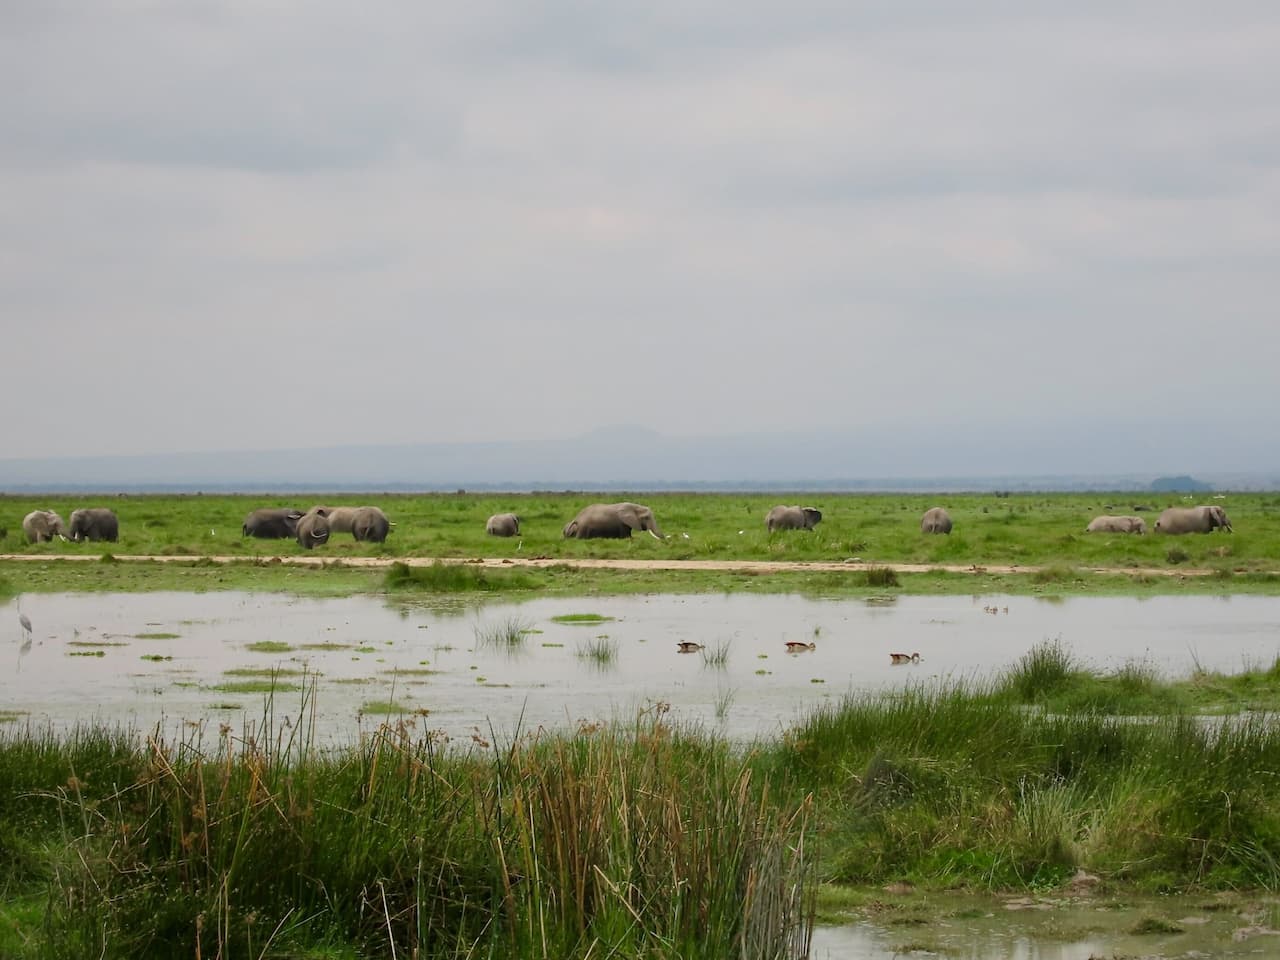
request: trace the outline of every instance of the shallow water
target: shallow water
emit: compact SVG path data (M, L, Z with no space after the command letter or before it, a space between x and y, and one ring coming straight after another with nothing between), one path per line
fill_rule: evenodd
M782 596L715 595L537 599L519 603L419 605L366 596L316 600L281 594L221 593L27 594L0 611L10 643L0 645L11 666L0 674L0 711L56 727L91 719L140 725L261 717L264 694L216 691L227 670L279 668L317 673L317 733L351 739L364 704L390 700L406 711L428 710L425 726L459 737L541 727L571 729L579 723L630 717L658 703L670 705L672 720L701 723L735 738L775 734L812 708L850 691L896 689L913 682L985 677L1005 669L1037 643L1057 637L1083 661L1105 671L1133 659L1150 661L1166 676L1183 676L1196 666L1230 672L1271 663L1280 653L1280 597L1073 598L1051 602L1020 596L904 597L891 602ZM480 634L514 620L531 630L515 645L482 643ZM556 623L554 617L586 611L615 619L590 625ZM293 693L277 695L276 715L297 715L302 698ZM18 607L34 624L34 643L22 654ZM582 654L590 641L613 647L613 659L605 663ZM889 652L920 652L921 663L891 666ZM814 650L787 654L787 640L814 642ZM677 653L684 639L706 644L699 653ZM250 649L262 640L285 646L277 652ZM727 652L722 666L705 657L718 648Z
M1265 923L1274 916L1276 904L1258 903L1230 905L1206 897L1171 897L1120 904L1104 900L1062 901L1028 898L935 897L947 905L911 919L909 911L894 922L891 909L883 922L858 921L841 926L817 927L810 952L811 960L890 960L894 958L944 956L952 960L1089 960L1105 958L1209 960L1275 960L1280 957L1280 932ZM1138 932L1141 924L1154 920L1169 925L1159 932Z

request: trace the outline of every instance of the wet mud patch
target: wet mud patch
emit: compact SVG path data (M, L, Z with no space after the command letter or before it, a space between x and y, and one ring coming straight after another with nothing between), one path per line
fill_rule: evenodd
M302 688L299 684L290 682L280 682L269 679L245 679L212 685L208 689L221 693L242 694L277 694L299 692Z
M233 677L248 677L269 679L279 677L297 677L305 675L306 671L288 668L239 667L225 670L222 676Z

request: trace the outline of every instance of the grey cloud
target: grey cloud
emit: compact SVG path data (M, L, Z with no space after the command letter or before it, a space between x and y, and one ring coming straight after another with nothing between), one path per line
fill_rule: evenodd
M51 396L45 374L20 364L0 387L7 405L41 394L6 426L3 446L35 456L57 451L86 407L115 430L95 452L237 448L267 420L287 424L291 447L325 445L335 433L381 443L559 435L625 421L685 436L869 423L929 424L942 412L974 436L1011 417L1105 417L1117 406L1156 411L1167 421L1274 406L1274 260L1280 252L1280 133L1272 119L1280 14L1260 4L1084 3L1048 12L1027 3L653 3L625 9L599 4L269 4L229 1L201 5L23 4L0 41L0 166L0 303L19 349L52 351L73 375ZM1180 365L1213 337L1220 363ZM320 381L302 372L312 355L332 370ZM358 367L343 366L353 339L368 347Z

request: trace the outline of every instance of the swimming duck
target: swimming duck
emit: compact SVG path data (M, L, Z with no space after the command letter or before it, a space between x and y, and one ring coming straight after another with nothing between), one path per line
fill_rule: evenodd
M786 641L785 646L788 653L798 653L808 651L816 650L816 643L799 641Z
M699 651L703 648L702 644L692 641L679 641L677 644L678 652L683 653L691 653Z
M911 654L901 653L889 653L892 664L915 663L920 662L921 656L917 651Z

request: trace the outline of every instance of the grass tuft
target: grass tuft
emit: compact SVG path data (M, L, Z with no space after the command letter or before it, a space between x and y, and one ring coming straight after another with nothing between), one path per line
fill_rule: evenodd
M580 642L575 651L575 656L588 661L600 668L611 667L616 661L619 648L618 641L607 636L602 635Z
M1016 665L1004 674L1001 684L1021 703L1036 703L1063 690L1082 674L1082 668L1058 638L1050 642L1043 642L1035 646L1020 658Z
M891 567L885 567L873 567L866 570L863 574L863 583L869 587L897 587L901 585L897 572Z
M704 645L700 652L703 664L707 666L722 669L726 668L728 664L731 646L730 640L721 639L712 644Z
M393 563L387 570L384 581L387 590L417 590L442 593L515 591L533 588L537 583L525 574L509 571L490 571L478 565L437 561L428 566L413 566L400 562Z
M574 613L554 616L550 619L553 622L562 624L583 625L599 624L612 621L616 618L596 613Z
M513 616L497 623L482 625L477 624L473 629L477 648L491 648L511 651L521 649L524 645L533 625L519 617Z

